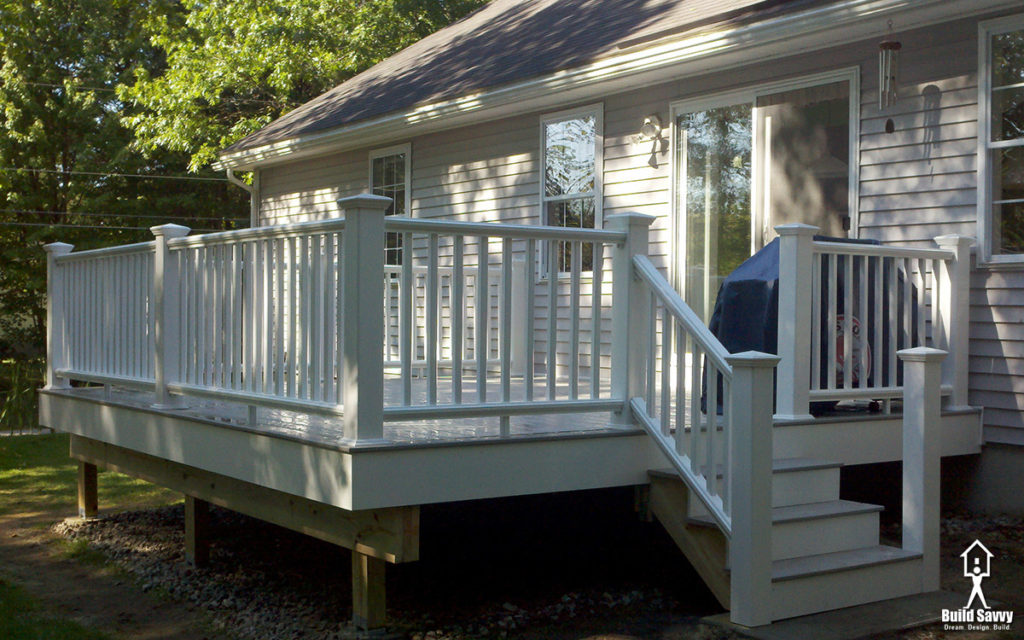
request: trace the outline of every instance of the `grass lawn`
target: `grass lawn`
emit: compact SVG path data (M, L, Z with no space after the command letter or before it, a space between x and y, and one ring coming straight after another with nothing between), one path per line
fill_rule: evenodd
M68 620L52 617L43 613L37 603L22 589L0 578L0 638L7 640L105 640L110 637L98 631L87 628Z
M0 438L0 516L19 514L27 516L51 514L55 519L75 515L77 511L77 462L68 457L69 438L65 433L48 435L5 437ZM100 470L98 485L100 510L127 510L172 503L181 499L181 495L149 483L114 472Z

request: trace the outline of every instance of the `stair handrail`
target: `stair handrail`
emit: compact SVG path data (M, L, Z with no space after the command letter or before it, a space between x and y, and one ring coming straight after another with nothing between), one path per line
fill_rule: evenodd
M706 427L706 442L703 471L700 462L692 456L696 451L699 426L693 424L693 411L700 404L691 402L690 436L688 452L682 451L683 430L677 419L674 431L670 426L671 418L663 409L671 403L662 402L662 414L656 418L653 414L654 379L655 337L649 333L654 324L648 316L647 328L631 327L631 333L643 332L648 345L646 350L646 396L629 398L633 414L657 444L681 478L698 498L726 536L731 536L732 528L727 489L723 498L714 488L717 482L717 465L714 459L715 432L717 428ZM708 359L709 369L722 375L724 388L728 388L732 378L732 368L727 360L729 353L673 288L646 255L633 256L633 272L646 287L651 297L648 303L653 310L659 302L664 313L668 314L674 327L681 327L683 332L691 337L699 351L695 349L691 353L702 353ZM664 376L669 349L665 348L665 317L663 316L662 369L663 379L662 392L666 391L664 382L672 376ZM698 370L703 371L703 367L691 363L691 393L700 386ZM709 393L705 396L706 406L716 405L717 386L709 383L707 387ZM715 415L710 415L708 424L715 422ZM677 361L686 354L676 353ZM676 376L685 374L677 367ZM708 381L716 376L708 374ZM685 368L685 356L682 361Z
M633 415L661 449L688 488L699 499L729 542L731 621L748 627L771 623L772 473L773 446L772 442L773 378L779 357L754 351L730 355L644 254L632 258L633 274L641 290L630 296L631 313L630 338L633 343L629 365L638 384L631 389L630 405ZM660 386L657 382L657 346L661 348ZM659 304L661 344L657 338ZM723 480L719 485L718 474L720 457ZM682 340L690 336L690 354ZM685 389L688 368L689 394ZM654 403L657 390L660 407ZM677 375L672 385L673 366ZM719 405L719 380L722 400Z

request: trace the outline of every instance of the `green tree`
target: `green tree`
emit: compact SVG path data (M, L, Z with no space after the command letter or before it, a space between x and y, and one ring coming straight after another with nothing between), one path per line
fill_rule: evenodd
M163 52L150 43L148 24L161 15L171 20L182 11L174 0L0 0L0 253L0 350L40 351L44 327L45 259L42 244L59 240L84 248L149 239L148 226L171 221L198 227L221 227L221 223L194 218L238 217L244 210L243 192L222 182L139 179L116 174L166 175L185 173L187 156L162 151L144 156L131 148L132 134L121 121L132 108L117 97L116 86L133 81L137 68L157 73L163 68Z
M139 66L133 83L120 89L118 96L138 107L138 112L126 118L141 148L151 152L162 149L189 154L191 170L198 170L212 162L218 151L359 72L484 4L482 0L182 0L185 16L158 14L149 24L153 44L167 56L167 70L160 74Z

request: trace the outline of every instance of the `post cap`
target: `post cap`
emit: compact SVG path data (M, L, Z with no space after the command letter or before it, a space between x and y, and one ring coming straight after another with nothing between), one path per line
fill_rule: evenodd
M820 231L819 227L802 223L790 223L775 226L774 229L779 236L812 236L816 234Z
M393 200L385 196L368 193L363 193L358 195L340 198L336 201L338 206L343 210L367 209L384 211L390 206Z
M174 238L183 237L190 233L191 229L182 225L172 224L165 224L163 225L153 226L150 229L154 236L159 237L163 236L169 238Z
M897 355L905 362L941 362L947 355L946 351L929 347L915 347L897 351Z
M934 239L936 243L940 248L949 249L967 249L975 243L975 239L969 236L965 236L957 234L950 234L936 237Z
M781 358L776 355L755 351L746 351L726 356L726 361L733 367L762 368L773 368L780 362Z
M626 213L613 214L605 217L605 227L613 226L627 226L635 224L641 224L645 226L650 226L657 217L648 214L644 214L636 212L624 212Z
M55 242L44 245L44 251L55 256L65 255L73 251L74 245L61 242Z

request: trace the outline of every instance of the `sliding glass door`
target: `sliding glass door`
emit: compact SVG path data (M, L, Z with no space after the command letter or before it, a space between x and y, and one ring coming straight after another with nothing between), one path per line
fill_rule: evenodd
M674 112L675 147L674 174L675 179L673 270L677 290L707 324L710 320L721 281L749 256L775 237L774 225L798 221L818 226L825 235L846 236L850 219L849 193L851 121L850 80L844 80L737 94L714 101L676 105Z

